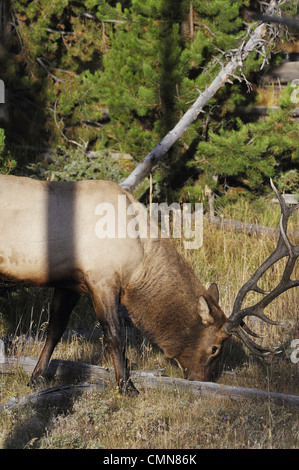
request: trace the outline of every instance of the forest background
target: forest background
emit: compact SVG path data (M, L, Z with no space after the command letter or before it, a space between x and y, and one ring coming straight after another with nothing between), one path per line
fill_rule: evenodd
M257 25L246 16L246 10L260 11L264 4L254 0L123 0L118 2L110 0L0 0L0 78L5 84L5 103L0 105L0 172L51 180L110 179L120 183L172 128L217 75L233 53ZM298 107L298 88L277 83L263 84L269 70L284 61L287 55L299 53L298 35L275 26L262 53L252 52L236 75L219 90L195 121L154 170L133 192L145 204L149 198L151 181L154 201L205 202L207 187L214 191L216 210L230 218L278 227L280 209L270 201L274 197L268 185L271 176L280 191L299 193L299 164L298 125L292 111ZM58 410L50 406L17 408L0 416L0 448L162 448L173 449L222 448L299 448L298 411L266 401L234 402L231 398L199 397L177 390L142 389L137 401L117 394L114 381L108 390L82 396ZM298 335L298 291L290 289L271 309L271 319L286 320L286 329L260 327L258 331L269 345L282 344L284 352L267 365L247 354L237 342L230 343L225 352L221 383L298 395L298 363L291 362L292 342ZM274 239L269 236L257 237L218 229L206 220L204 243L200 250L185 250L184 254L205 286L216 281L220 287L221 307L230 313L237 291L274 249ZM9 338L13 355L36 357L40 354L42 339L48 323L51 292L22 288L15 292L0 292L0 336ZM74 311L66 335L57 347L54 358L113 367L88 298L82 298L81 303ZM134 370L163 369L168 376L182 377L182 373L139 333L126 327L127 357ZM14 374L2 374L0 378L0 404L28 394L28 375L18 368ZM255 105L277 106L276 110L255 120L243 111ZM298 0L282 1L283 15L293 18L298 12ZM282 276L283 265L279 263L262 286L266 290ZM96 334L92 341L79 333L89 328ZM298 231L298 217L289 228Z
M246 17L246 10L260 10L259 1L223 0L206 1L192 0L106 1L92 0L63 0L45 1L12 0L1 2L1 25L0 48L1 76L6 88L5 104L0 105L0 135L2 171L45 179L75 180L88 178L107 179L121 182L175 124L215 77L227 59L227 52L237 48L247 34L248 24L257 25ZM298 123L293 119L291 110L298 104L289 98L293 90L290 85L280 92L275 103L280 109L252 123L241 109L258 103L261 96L260 84L269 67L280 63L287 54L286 43L296 51L296 38L280 30L267 51L268 65L261 67L265 60L265 54L252 52L246 61L242 72L247 80L240 81L234 78L216 93L197 120L171 149L162 163L153 173L153 189L156 200L199 202L204 200L207 185L219 196L219 200L230 200L242 195L255 197L268 191L270 176L281 191L296 191L299 187ZM135 190L135 196L146 202L149 189L149 177ZM297 14L298 2L284 2L284 15L293 17Z

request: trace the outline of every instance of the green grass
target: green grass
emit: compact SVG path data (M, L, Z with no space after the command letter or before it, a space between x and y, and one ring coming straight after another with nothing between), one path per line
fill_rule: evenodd
M179 390L154 389L142 390L137 398L118 395L115 384L111 384L111 389L82 395L58 408L30 406L0 414L0 448L141 448L145 449L250 448L299 448L299 409L278 405L271 401L261 402L250 400L237 402L221 398L201 398ZM236 340L228 341L223 354L223 370L219 383L299 395L299 365L291 362L291 342L295 336L299 318L298 289L291 289L273 302L266 312L271 318L288 320L288 324L283 327L265 325L252 318L248 323L257 331L268 336L262 340L266 346L283 345L283 354L274 358L267 364L255 358ZM200 250L183 252L202 281L206 285L217 281L220 291L220 303L227 315L231 312L234 298L240 287L275 247L275 242L272 238L251 236L220 231L205 221L204 232L204 243ZM34 337L31 342L23 341L21 335L44 333L47 322L51 291L22 290L12 294L0 304L0 334L15 334L14 353L38 357L41 350L41 342ZM172 363L153 345L134 329L126 329L124 333L129 363L133 369L146 369L163 368L168 376L182 377L180 370ZM80 361L112 367L112 363L102 338L89 340L81 336L73 334L65 337L56 348L53 357ZM243 202L232 207L223 215L239 220L275 226L279 217L277 207L262 201L253 205ZM0 403L4 403L13 397L23 396L31 393L27 386L29 376L17 368L13 374L0 376ZM98 333L96 320L89 301L85 297L76 308L72 316L69 327L74 328L88 327ZM280 261L259 284L265 288L273 287L281 277L284 262ZM291 228L298 230L298 215L291 222ZM248 301L252 302L259 298L259 294L251 294ZM299 278L298 262L293 277ZM178 248L183 251L183 244L178 242Z

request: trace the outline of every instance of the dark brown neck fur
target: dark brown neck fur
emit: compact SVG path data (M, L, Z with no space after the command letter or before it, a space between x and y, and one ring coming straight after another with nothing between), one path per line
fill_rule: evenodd
M123 294L121 300L126 306L135 325L163 350L167 356L174 357L188 344L194 343L198 337L198 331L202 326L197 308L199 296L208 293L195 275L191 267L183 257L179 254L174 246L167 239L144 240L144 258L142 268L134 274Z

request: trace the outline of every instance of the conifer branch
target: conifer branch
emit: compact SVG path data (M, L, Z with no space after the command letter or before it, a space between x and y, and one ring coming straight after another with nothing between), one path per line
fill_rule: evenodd
M262 21L253 32L249 26L249 39L241 44L237 50L230 51L230 57L229 61L222 69L210 85L201 94L176 125L155 147L137 166L129 176L119 185L123 188L132 192L143 179L162 158L167 152L180 138L190 126L197 118L200 113L204 112L203 108L222 86L232 78L242 67L245 60L252 51L258 51L266 46L264 37L267 31L266 25ZM244 76L241 71L241 76L244 80Z

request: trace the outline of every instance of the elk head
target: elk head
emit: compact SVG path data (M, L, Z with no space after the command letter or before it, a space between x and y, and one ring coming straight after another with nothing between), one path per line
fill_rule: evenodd
M197 306L197 311L199 318L199 326L194 328L188 335L188 339L184 340L184 347L180 354L176 355L175 359L178 363L184 374L184 379L207 381L212 380L217 366L223 343L230 335L225 332L223 326L227 323L227 318L219 306L219 293L217 284L212 283L204 295L200 295Z
M282 324L285 322L277 322L272 320L265 315L264 310L272 301L284 292L291 288L299 286L299 280L292 280L291 277L299 252L299 245L292 245L287 235L287 226L289 218L294 211L299 208L299 204L292 206L287 206L285 201L281 194L278 192L271 179L271 185L279 201L281 210L280 227L279 239L275 250L262 264L253 275L241 288L238 293L234 302L232 313L223 327L225 332L230 335L237 335L254 355L265 356L282 352L277 348L267 348L260 345L253 341L250 337L261 337L251 330L244 322L244 318L250 316L254 316L269 324L276 325ZM286 256L287 259L281 280L271 291L265 291L258 287L257 283L266 271L278 261ZM254 291L264 295L261 300L251 306L242 309L242 304L246 295L249 291Z
M271 180L271 185L279 201L281 209L280 230L278 242L275 250L262 264L245 284L240 289L235 299L231 315L227 318L223 313L218 304L218 288L214 285L210 286L207 299L200 298L199 313L203 320L203 324L196 344L189 348L185 348L184 355L177 360L184 372L185 378L207 381L213 379L217 364L223 344L228 337L236 334L254 355L265 356L282 352L277 348L266 348L253 341L251 337L257 338L261 337L251 330L244 321L245 317L254 316L269 324L278 325L285 323L272 320L265 315L264 310L272 301L288 289L299 286L299 280L290 280L299 252L299 245L292 245L287 235L287 226L290 215L299 208L299 204L292 207L286 205L285 200L279 193ZM286 263L282 277L278 284L269 292L262 290L257 284L266 271L278 261L287 256ZM263 294L263 298L253 305L241 308L246 295L250 290Z

